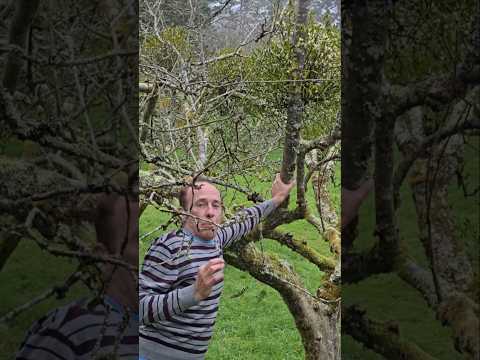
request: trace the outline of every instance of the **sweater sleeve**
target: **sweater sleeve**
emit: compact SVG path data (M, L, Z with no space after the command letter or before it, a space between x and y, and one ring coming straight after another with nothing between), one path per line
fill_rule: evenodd
M247 234L254 229L255 226L259 223L261 219L269 215L276 208L275 204L272 200L268 200L262 203L246 209L237 214L239 221L233 222L226 226L220 228L217 234L218 234L223 249L229 246L234 242Z
M160 241L150 247L146 255L144 261L139 277L139 317L140 325L147 325L164 320L170 320L172 315L179 314L183 312L192 306L200 303L194 297L194 284L181 288L171 288L178 277L178 270L175 263L173 255L168 247L161 243L161 238Z

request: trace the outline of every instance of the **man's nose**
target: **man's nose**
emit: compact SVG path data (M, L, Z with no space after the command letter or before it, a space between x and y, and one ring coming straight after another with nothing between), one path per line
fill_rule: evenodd
M214 210L213 206L209 205L208 204L206 216L209 218L213 218L214 216Z

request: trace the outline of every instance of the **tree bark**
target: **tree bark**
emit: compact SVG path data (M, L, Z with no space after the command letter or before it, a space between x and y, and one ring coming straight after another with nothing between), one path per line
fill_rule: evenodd
M341 171L342 187L351 190L356 190L368 175L368 165L372 156L372 136L376 123L382 126L387 126L383 123L381 95L384 82L383 70L386 39L385 1L359 2L346 2L342 12L343 21L342 28L342 153ZM356 219L342 229L342 258L343 276L355 276L355 266L350 266L352 258L349 253L355 239L357 222ZM385 145L379 143L380 148Z
M39 0L18 0L15 5L16 5L14 16L10 26L9 35L9 44L17 46L19 51L23 51L27 43L28 33L39 4ZM8 56L3 75L3 85L10 93L14 92L17 84L19 73L24 62L24 60L15 51L11 51Z
M300 132L302 125L303 110L304 106L302 95L302 87L301 82L295 81L291 85L291 91L290 102L287 111L287 120L285 134L286 134L284 143L282 165L280 174L282 182L286 183L290 182L294 174L296 162L296 156L299 150L300 140ZM301 45L301 41L306 41L306 37L302 27L305 26L307 19L307 12L309 0L298 0L297 5L297 13L295 30L293 34L292 43L295 49L297 63L292 75L292 80L300 80L305 63L305 46Z
M434 360L435 358L426 353L416 345L402 338L398 326L394 323L383 323L376 321L369 320L366 316L366 312L354 307L350 307L344 311L344 317L342 321L343 326L346 332L372 350L383 355L386 359L397 360L402 360L406 359L413 360Z
M272 287L277 290L288 307L295 321L298 330L301 336L305 351L305 360L336 360L341 358L340 349L340 303L337 298L339 294L332 294L333 300L323 300L306 292L300 279L290 268L267 254L258 251L253 243L240 242L235 246L234 253L230 252L225 253L225 257L228 262L241 270L249 273L256 279Z

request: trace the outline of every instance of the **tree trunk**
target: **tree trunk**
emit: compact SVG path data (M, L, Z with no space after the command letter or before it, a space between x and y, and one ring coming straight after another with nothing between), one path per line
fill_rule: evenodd
M342 10L342 156L341 169L342 187L351 190L356 190L368 175L368 165L372 156L372 134L376 122L382 114L380 100L384 80L383 75L385 41L385 1L359 2L346 2ZM350 224L342 228L342 276L355 275L355 267L349 265L355 257L350 254L356 235L357 220L353 220Z
M241 270L249 273L256 279L274 288L279 292L294 318L298 330L301 336L306 360L337 360L341 359L340 346L340 303L338 299L338 289L332 289L331 299L322 299L307 292L298 276L288 267L275 258L259 251L252 242L241 241L233 245L235 253L229 252L224 253L226 261Z
M287 118L284 147L281 171L280 173L282 182L290 182L294 175L296 160L296 155L299 149L300 131L302 124L304 105L302 97L302 84L298 81L291 82L291 91L290 102L287 111ZM292 80L301 80L301 75L304 67L305 59L305 46L301 45L301 41L306 42L306 37L302 27L305 26L307 19L307 12L309 0L298 0L297 7L296 27L292 39L292 43L295 49L297 63L292 75Z
M306 360L334 360L341 359L340 334L340 330L341 312L340 303L328 304L324 304L319 300L311 297L293 288L291 292L284 291L280 293L288 307L295 320L296 326L300 333L304 347Z
M199 125L196 129L198 145L198 162L199 160L198 168L199 170L204 169L207 164L207 158L208 138L207 134Z
M9 37L8 41L10 45L16 45L22 50L24 50L27 42L28 33L39 4L39 0L18 0L15 5L16 5L14 17L11 23L9 33ZM20 61L21 57L15 52L11 51L8 56L4 69L3 78L3 85L10 93L14 93L17 83L19 74L23 61Z

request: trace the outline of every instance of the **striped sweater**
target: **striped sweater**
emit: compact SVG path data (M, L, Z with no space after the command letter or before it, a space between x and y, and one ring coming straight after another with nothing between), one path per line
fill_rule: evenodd
M87 299L77 301L53 310L34 324L30 329L14 359L18 360L54 360L127 359L138 360L138 317L136 313L126 312L123 307L112 298L105 295L103 303L95 303Z
M203 359L212 335L223 286L223 280L213 286L210 296L200 302L194 299L194 283L199 267L214 258L223 257L223 249L252 230L259 223L260 219L271 213L275 207L274 202L270 200L243 211L246 216L240 221L219 227L213 240L205 240L195 236L185 229L167 234L155 240L146 254L139 278L139 286L140 354L149 360L164 359Z

